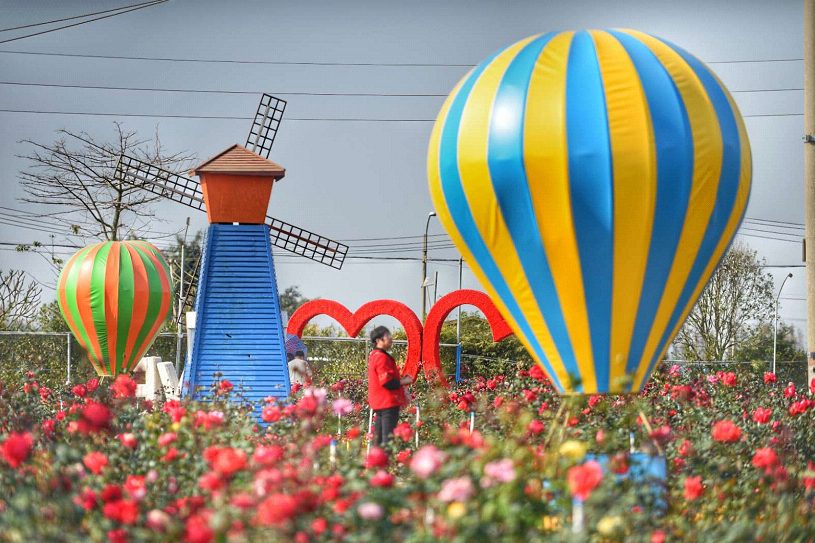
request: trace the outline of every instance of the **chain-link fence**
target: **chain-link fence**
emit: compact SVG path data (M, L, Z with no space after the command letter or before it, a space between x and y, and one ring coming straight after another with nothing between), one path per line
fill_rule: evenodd
M0 331L0 380L15 383L26 370L33 370L38 373L40 382L46 387L66 382L83 382L97 374L90 363L84 350L70 332L30 332ZM159 356L164 360L175 361L178 340L174 333L159 334L145 356ZM186 338L182 333L180 357L182 368L186 357Z
M37 370L41 381L45 386L66 382L82 382L96 375L83 350L71 333L65 332L24 332L0 331L0 381L16 382L25 370ZM308 349L308 358L320 381L331 382L344 378L367 379L367 361L371 346L368 338L305 336L303 340ZM471 354L461 354L459 371L457 375L457 344L440 344L440 354L443 371L448 377L457 376L461 380L510 373L518 370L518 361ZM675 364L704 373L714 374L718 371L748 371L760 373L772 371L772 361L745 362L720 361L716 362L667 360L664 364ZM806 361L778 361L775 368L778 381L783 383L792 382L798 387L805 387L808 383ZM175 334L165 333L159 335L145 356L159 356L164 360L175 361L178 342ZM407 341L395 340L391 353L398 362L405 361ZM182 333L180 360L182 370L187 356L187 341Z

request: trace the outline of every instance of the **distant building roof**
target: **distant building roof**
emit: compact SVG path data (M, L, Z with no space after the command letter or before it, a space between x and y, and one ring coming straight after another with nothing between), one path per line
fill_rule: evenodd
M208 172L215 172L224 174L245 175L271 176L278 180L285 176L285 168L249 150L238 144L235 144L190 170L190 174L197 175Z

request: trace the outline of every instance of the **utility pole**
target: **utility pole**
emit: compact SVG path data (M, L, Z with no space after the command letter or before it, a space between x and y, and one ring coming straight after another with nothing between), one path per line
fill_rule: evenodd
M815 377L815 0L804 0L804 83L805 87L804 100L804 140L805 180L806 232L806 245L808 249L806 256L807 288L807 319L808 383Z
M428 238L429 222L432 217L436 216L436 212L433 211L428 214L424 236L423 246L422 269L422 280L421 284L422 298L422 322L423 324L427 316L426 309L426 303L427 295L426 297L427 280L427 250Z

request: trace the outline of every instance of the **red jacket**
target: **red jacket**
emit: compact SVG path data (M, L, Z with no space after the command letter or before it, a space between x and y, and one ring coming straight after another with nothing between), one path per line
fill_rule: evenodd
M387 352L380 349L374 349L369 356L368 369L369 403L372 409L376 410L405 405L407 400L401 385L393 391L382 386L389 381L400 378L400 372L394 360Z

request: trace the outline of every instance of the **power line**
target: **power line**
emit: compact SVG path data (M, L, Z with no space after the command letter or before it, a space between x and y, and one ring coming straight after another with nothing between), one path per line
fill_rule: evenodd
M138 6L155 3L156 0L150 0L149 2L145 2L138 4L134 4L106 10L94 12L86 14L69 17L48 21L0 29L0 32L3 32L45 25L77 19L89 17L96 15L118 11Z
M205 94L246 95L257 95L269 91L255 90L251 91L219 89L198 89L163 87L138 87L70 84L0 81L0 85L34 87L94 90L133 91L146 92L184 93ZM327 92L291 91L289 92L270 92L274 95L311 96L340 96L363 97L446 97L449 93L393 93L359 92ZM777 89L763 89L731 90L730 93L786 92L791 91L803 91L803 88L781 88Z
M131 56L115 55L89 54L0 50L0 53L11 54L81 58L146 61L163 62L198 63L208 63L278 65L335 66L343 67L348 66L373 67L444 67L471 68L477 64L471 63L393 62L338 62L316 61L279 61L235 59L219 59L164 57ZM780 62L794 62L803 61L803 58L784 58L780 59L746 59L711 61L707 61L706 64L773 63Z
M45 34L73 27L96 21L113 17L164 3L170 0L156 0L156 1L138 5L135 7L114 13L62 26L51 29L12 38L0 41L0 44L7 43L27 38Z
M99 112L80 112L58 111L0 109L0 112L15 113L92 116L133 117L160 118L195 119L224 120L252 120L254 117L236 116L217 116L166 114L107 113ZM284 117L282 121L328 121L351 122L357 121L366 122L435 122L436 118L337 118L315 117ZM777 113L773 114L762 114L742 115L743 118L760 117L780 117L803 116L803 113Z

